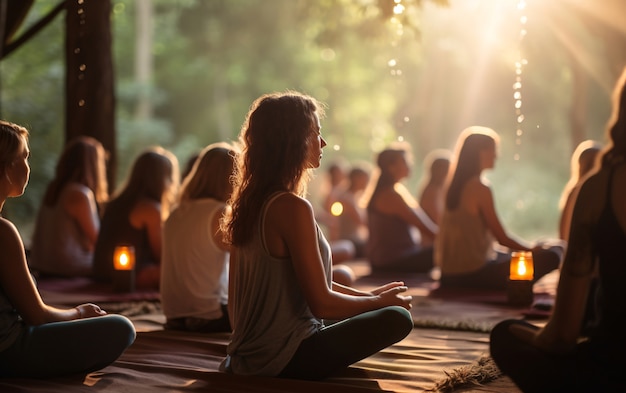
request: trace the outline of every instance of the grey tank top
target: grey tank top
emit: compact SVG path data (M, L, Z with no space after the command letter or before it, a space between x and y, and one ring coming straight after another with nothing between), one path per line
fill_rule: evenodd
M44 273L65 276L91 276L93 255L88 249L89 240L75 219L70 216L61 205L60 200L52 207L42 204L38 216L31 249L31 255L29 261L31 267Z
M242 375L252 375L275 376L281 372L291 359L302 341L316 332L323 326L323 321L314 317L309 308L297 280L291 258L273 258L267 251L263 230L267 207L282 193L272 194L262 208L257 232L250 244L237 250L237 260L231 262L231 279L230 284L233 288L234 296L228 299L233 311L234 329L227 349L228 355L220 366L220 370ZM327 285L331 287L331 254L329 244L318 227L318 243L327 279Z

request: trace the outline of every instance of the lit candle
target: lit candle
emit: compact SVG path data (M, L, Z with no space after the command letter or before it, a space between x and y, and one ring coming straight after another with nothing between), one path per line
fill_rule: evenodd
M114 251L113 262L113 286L115 292L130 292L134 291L135 285L135 251L133 246L117 246Z
M510 266L510 280L533 280L534 276L534 272L533 257L531 251L522 251L518 252L513 252L511 257Z
M135 258L134 247L130 246L116 246L114 254L114 270L134 270Z
M532 304L533 300L533 287L534 269L532 252L528 251L521 251L519 252L513 252L511 255L509 279L507 289L508 300L511 305L520 306L528 306Z

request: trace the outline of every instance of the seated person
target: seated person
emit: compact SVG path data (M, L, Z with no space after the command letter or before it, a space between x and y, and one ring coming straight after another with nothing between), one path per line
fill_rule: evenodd
M339 203L341 207L339 214L336 215L337 219L337 238L330 241L341 240L348 240L354 245L354 258L365 258L365 247L367 240L367 216L365 210L361 205L360 201L361 197L369 182L369 172L363 168L358 166L352 168L348 174L348 183L346 189L337 194L335 203Z
M343 192L346 186L346 180L347 176L344 162L338 161L332 163L328 168L326 172L327 176L327 187L323 201L323 210L320 215L320 219L328 228L329 239L333 240L338 238L338 225L336 216L331 213L332 206L337 200L338 195Z
M506 320L495 326L490 336L490 352L499 369L510 378L524 392L626 392L626 381L624 377L626 341L623 326L626 315L624 245L626 241L626 133L626 69L624 69L615 90L613 113L607 132L610 142L600 155L598 170L583 181L575 200L568 246L561 271L553 313L545 327L541 328L521 320ZM589 294L594 300L592 305L595 317L589 326L584 324ZM595 276L599 276L600 285L592 286Z
M570 178L564 188L559 203L559 207L561 212L559 224L559 238L567 241L572 212L575 200L575 190L585 178L587 174L591 173L595 166L597 157L601 151L601 147L600 143L590 140L586 140L579 144L572 155L570 165Z
M163 225L163 249L160 292L163 311L167 319L166 328L204 332L226 332L231 330L227 308L229 246L224 243L219 225L232 191L230 179L234 169L235 152L233 147L226 143L216 143L208 146L202 151L183 182L179 196L179 202Z
M172 153L160 147L155 147L145 151L139 155L133 164L130 175L125 184L106 205L94 254L94 278L99 281L110 282L112 278L114 253L117 246L126 245L134 247L136 263L136 288L158 290L160 279L162 221L168 217L170 205L178 185L179 172L177 159Z
M418 192L418 201L421 207L428 216L435 224L439 225L444 209L445 189L445 184L450 165L450 152L446 150L440 149L429 153L424 160L424 172L426 173ZM433 246L435 237L424 234L422 237L422 245L427 246Z
M340 239L338 236L339 224L337 216L332 214L331 210L332 206L337 200L338 195L344 190L346 181L346 171L344 167L344 163L339 160L330 165L326 171L327 177L326 176L327 183L324 189L324 195L321 209L316 209L316 216L318 221L322 224L330 242L334 265L354 259L356 251L354 245L348 239Z
M533 251L534 269L535 280L559 267L563 248L561 244L547 245L532 245L507 233L500 221L495 208L491 186L482 175L483 171L494 168L499 138L493 129L475 126L464 130L459 137L453 161L452 176L447 188L444 211L435 243L435 263L441 270L441 286L487 289L505 289L510 271L510 251ZM498 253L495 247L495 242L508 249Z
M367 246L367 255L372 269L414 272L430 272L433 266L432 247L423 247L419 240L420 235L435 236L438 230L437 225L424 213L419 204L401 182L410 175L410 160L409 153L410 147L406 144L400 144L390 147L379 153L377 160L379 176L367 206L369 236Z
M2 255L0 266L0 377L15 378L46 378L89 373L103 368L114 362L134 341L136 333L133 325L125 316L108 314L95 304L87 303L71 308L57 308L45 304L28 269L23 242L18 231L12 222L0 216L0 248ZM24 127L0 120L0 213L8 198L22 196L29 179L30 171L28 160L30 152L28 145L28 132Z
M233 326L233 334L220 370L242 376L250 375L312 380L324 379L406 337L414 327L409 311L411 297L402 295L407 289L402 282L392 282L368 292L340 285L333 280L330 248L315 219L312 205L304 197L310 171L319 167L325 142L321 134L320 117L324 108L313 98L296 92L266 94L253 103L241 131L242 154L238 156L231 207L223 222L223 231L231 246L229 297L229 309ZM285 152L281 155L271 154L276 151ZM341 320L329 324L325 320Z
M36 222L29 259L30 268L43 275L68 276L90 276L92 272L93 253L100 226L99 210L101 205L108 197L105 163L105 152L100 142L88 136L78 136L66 145L58 161L54 178L48 186Z

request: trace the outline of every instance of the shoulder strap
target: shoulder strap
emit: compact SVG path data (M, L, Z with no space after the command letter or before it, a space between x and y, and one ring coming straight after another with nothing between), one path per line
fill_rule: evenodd
M267 211L272 202L280 196L288 192L282 191L277 191L269 196L262 206L260 215L258 232L260 241L262 246L265 251L269 254L266 244L265 232L263 231Z

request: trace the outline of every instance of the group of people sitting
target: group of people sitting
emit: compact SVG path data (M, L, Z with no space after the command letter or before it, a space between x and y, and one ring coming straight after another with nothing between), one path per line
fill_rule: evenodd
M377 177L368 188L362 169L356 167L350 171L349 180L345 186L334 186L323 205L330 214L324 215L331 241L349 240L360 253L356 253L357 258L366 258L374 272L383 271L430 273L439 279L441 287L505 290L509 273L509 263L512 251L532 251L535 267L535 280L559 267L563 251L563 242L558 240L529 243L507 232L500 220L495 208L492 188L484 176L484 172L494 167L498 151L499 137L494 130L483 127L469 127L460 134L454 153L446 150L435 150L424 159L428 173L415 198L402 182L408 178L413 164L410 146L405 143L393 144L379 153L376 160ZM336 164L329 168L330 179L337 179L340 169Z
M158 147L139 155L123 188L108 199L103 174L103 150L96 141L84 137L69 144L57 167L57 176L47 191L38 220L31 258L28 262L18 232L10 221L0 217L0 246L6 257L0 268L0 374L7 376L43 376L94 370L111 362L135 339L132 324L123 316L107 315L97 305L89 304L61 310L43 304L27 264L45 274L89 272L88 253L92 251L94 278L105 279L110 274L113 246L129 242L135 247L138 264L137 284L141 287L160 287L168 328L205 332L232 331L222 372L320 380L404 338L412 331L411 300L403 281L393 281L367 292L336 281L333 275L332 247L318 224L314 208L306 198L311 171L320 167L325 142L320 129L325 106L311 96L292 91L263 95L253 102L241 129L238 147L221 143L204 148L178 190L176 157ZM620 251L626 231L626 165L626 104L625 75L618 85L615 112L608 134L611 143L600 153L596 170L574 186L567 247L553 317L543 330L519 321L505 321L493 330L491 348L495 361L526 391L558 391L563 386L599 386L600 392L619 385L625 337L618 329L626 311L620 281L626 274ZM450 157L445 186L441 203L424 204L424 211L401 183L411 173L410 153L403 147L392 146L378 154L379 175L367 204L368 239L364 249L373 269L426 272L439 265L442 285L499 288L507 281L509 253L493 248L494 242L508 249L534 252L536 278L560 266L562 249L557 245L532 244L512 236L503 227L494 208L492 189L481 174L495 165L499 138L492 129L471 126L461 134L455 153ZM7 198L21 195L28 181L28 131L17 125L3 121L0 125L0 209ZM57 227L64 244L67 236L77 235L73 249L61 249L41 232ZM594 290L593 323L584 326L589 291ZM55 271L67 257L77 261L65 271ZM50 352L60 359L53 368L47 359L41 352ZM66 153L92 157L91 161L65 158ZM71 232L69 222L81 223L80 236ZM424 244L416 242L414 228L423 234Z

